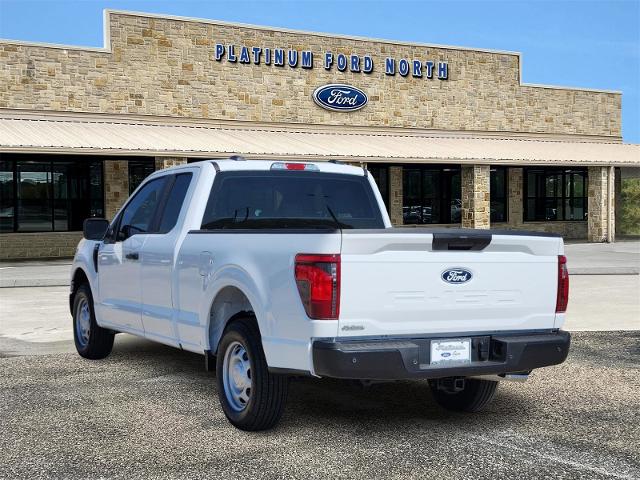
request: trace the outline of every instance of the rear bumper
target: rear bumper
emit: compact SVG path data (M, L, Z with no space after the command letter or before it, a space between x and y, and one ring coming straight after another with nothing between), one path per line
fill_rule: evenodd
M551 331L547 332L527 333L522 332L478 335L451 334L447 336L391 339L385 338L347 339L343 340L331 339L316 339L312 346L314 369L317 376L351 379L372 379L379 380L488 375L529 371L533 369L562 363L567 357L570 344L570 333L563 331ZM452 366L430 366L430 341L444 338L471 338L471 363Z

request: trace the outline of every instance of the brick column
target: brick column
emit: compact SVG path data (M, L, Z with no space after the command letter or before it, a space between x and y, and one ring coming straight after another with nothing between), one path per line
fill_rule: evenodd
M524 217L523 213L524 209L523 204L523 191L524 187L523 182L523 168L513 168L508 168L507 181L508 197L507 201L508 205L508 212L507 221L510 227L522 226Z
M105 212L105 218L111 220L128 197L129 193L128 164L127 160L104 160L103 165Z
M399 226L403 225L403 174L402 167L396 166L391 166L389 169L389 213L391 221L394 226Z
M158 170L171 167L173 166L182 165L187 163L187 158L183 157L155 157L155 169Z
M614 202L614 178L609 179L610 167L589 167L588 172L588 220L587 239L591 242L606 242L609 238L613 241L613 231L609 232L609 227L615 225L615 221L613 208Z
M462 212L462 228L486 229L490 228L490 184L489 179L490 173L490 169L488 165L466 165L462 167L461 182Z

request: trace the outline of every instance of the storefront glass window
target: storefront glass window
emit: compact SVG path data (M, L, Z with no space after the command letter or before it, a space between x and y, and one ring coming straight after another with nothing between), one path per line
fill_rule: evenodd
M385 205L389 212L389 176L388 172L389 170L387 166L383 166L373 165L369 164L371 165L367 165L367 169L371 174L375 181L377 185Z
M459 167L439 167L429 166L423 167L403 167L403 224L441 224L457 223L461 222L461 195L460 172Z
M490 167L490 222L503 222L507 221L507 169L504 167Z
M7 161L0 161L0 232L10 232L14 231L15 203L14 167L13 162Z
M17 229L21 232L51 231L53 215L51 197L51 162L35 162L27 161L17 163L17 197L18 201L17 218Z
M149 160L130 160L128 163L129 192L131 195L135 190L143 181L147 177L155 171L155 163L153 159Z
M586 220L587 214L587 169L535 168L526 168L524 181L525 189L525 207L524 217L525 221L559 221Z
M0 232L17 232L80 231L85 218L93 216L103 217L104 211L102 160L94 157L76 157L68 161L69 157L37 155L5 155L0 165ZM8 157L12 159L3 160Z

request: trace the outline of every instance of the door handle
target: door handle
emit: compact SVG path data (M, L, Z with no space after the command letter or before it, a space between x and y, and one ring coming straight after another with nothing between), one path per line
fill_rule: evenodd
M139 258L139 253L137 252L130 252L132 253L127 253L125 256L126 259L134 260L138 260Z

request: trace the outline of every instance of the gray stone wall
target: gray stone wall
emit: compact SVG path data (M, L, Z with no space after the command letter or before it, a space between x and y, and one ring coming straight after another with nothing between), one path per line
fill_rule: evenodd
M0 43L0 108L139 114L250 121L316 124L409 127L433 129L520 132L621 136L621 95L613 93L558 89L519 85L519 57L513 54L408 45L275 31L114 13L110 17L111 52ZM215 42L228 44L313 51L315 68L307 69L215 61ZM324 110L312 102L311 95L317 86L335 82L352 84L368 93L370 102L365 108L348 114ZM385 57L448 62L448 80L384 75ZM369 74L325 70L321 64L324 51L347 54L371 55L375 69Z

